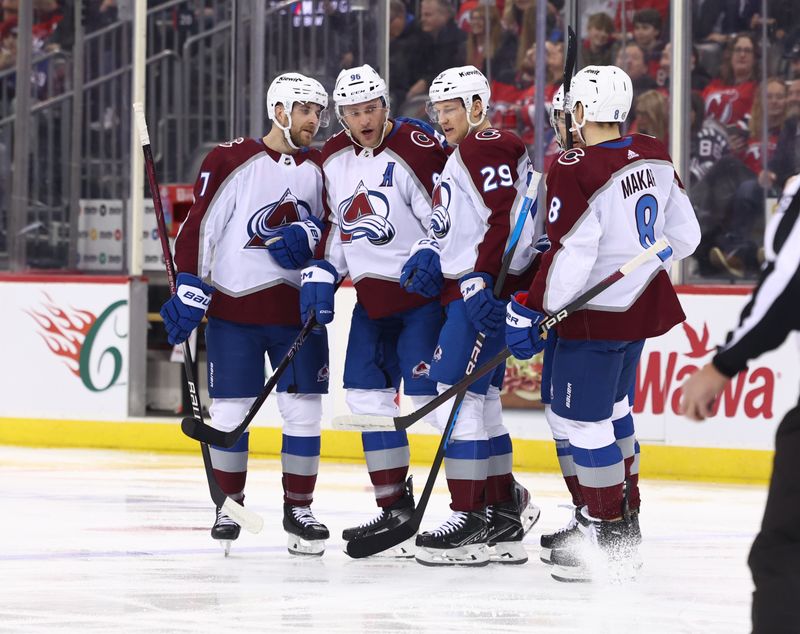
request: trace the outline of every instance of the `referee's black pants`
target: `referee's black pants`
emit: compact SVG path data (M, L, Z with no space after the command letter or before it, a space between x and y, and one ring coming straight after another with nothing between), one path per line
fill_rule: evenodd
M800 405L788 412L777 429L774 465L761 530L754 541L748 561L755 585L752 610L753 634L800 634Z

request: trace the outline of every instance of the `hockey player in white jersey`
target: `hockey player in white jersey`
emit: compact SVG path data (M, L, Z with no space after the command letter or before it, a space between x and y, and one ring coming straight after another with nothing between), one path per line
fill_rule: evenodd
M334 288L348 273L356 289L357 301L352 317L344 371L347 404L353 414L398 416L396 397L401 384L418 408L436 394L436 385L429 377L431 358L443 317L438 299L442 281L437 269L417 277L412 285L420 294L407 293L401 286L401 268L412 252L419 261L439 263L426 256L435 245L426 237L431 215L431 193L447 159L439 143L414 125L389 119L388 94L384 80L368 65L341 71L333 95L337 115L345 129L327 141L323 149L324 195L328 220L316 259L303 273L301 296L303 316L313 311L320 324L332 320ZM410 482L406 480L410 458L406 431L362 433L362 440L367 466L380 512L372 521L343 531L343 539L349 542L408 521L415 507ZM390 556L413 557L413 540L384 554Z
M616 574L635 574L640 535L638 517L640 500L636 474L635 440L631 406L636 370L645 339L663 334L686 318L667 272L673 262L690 256L700 241L700 229L693 210L664 146L654 137L638 134L620 138L619 124L625 120L631 104L632 86L628 74L614 66L588 66L575 75L565 107L571 111L574 130L586 145L562 153L547 175L547 233L551 243L528 293L517 293L508 307L506 342L516 358L528 358L545 345L539 338L538 324L544 314L557 311L664 236L672 245L660 254L661 262L639 268L559 324L552 376L552 414L566 432L581 496L586 505L578 517L579 540L552 550L553 578L564 581L586 581L598 574L597 561L607 563Z
M268 115L274 126L264 138L253 139L238 138L215 147L204 160L194 188L195 200L174 244L178 291L161 309L170 344L183 343L207 312L206 334L211 426L227 432L239 425L265 383L264 354L268 354L273 367L281 361L301 329L298 307L300 268L308 261L321 236L323 208L320 152L308 148L319 127L328 121L327 94L319 82L297 73L286 73L274 79L267 93ZM315 519L310 508L318 469L320 448L321 395L328 390L327 339L324 335L307 339L277 384L277 401L283 420L282 460L284 497L283 525L289 537L289 552L302 555L322 555L329 530ZM249 432L245 432L232 448L210 447L215 477L223 491L234 500L243 501L247 467ZM238 537L240 527L218 508L211 536L227 544Z
M493 283L501 268L501 260L532 175L532 165L522 141L512 133L491 128L486 115L490 97L488 81L473 65L444 70L430 85L429 116L441 127L449 145L457 147L449 159L434 193L430 237L438 241L440 253L438 257L444 280L442 300L447 316L434 353L431 374L442 391L462 378L479 331L487 335L477 364L497 353L503 346L502 328L505 302L493 298ZM522 543L524 532L538 519L539 509L529 503L529 492L515 481L512 474L512 442L502 420L500 393L505 367L472 384L462 404L444 457L453 515L438 529L417 536L417 561L426 565L484 565L491 561L522 564L528 559ZM527 219L513 259L505 287L506 294L528 285L535 255L535 218ZM422 264L409 260L403 274L412 280L429 272ZM437 425L443 430L451 408L449 403L437 410Z

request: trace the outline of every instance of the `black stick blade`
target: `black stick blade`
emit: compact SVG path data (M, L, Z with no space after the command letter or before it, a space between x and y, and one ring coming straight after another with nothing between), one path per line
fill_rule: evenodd
M348 542L346 548L346 553L351 557L356 559L368 557L379 553L394 547L404 542L412 537L417 533L419 526L419 522L413 516L410 521L390 530Z
M184 434L189 437L200 442L229 449L236 442L236 438L229 439L227 433L211 427L205 424L193 417L185 417L181 423L181 428Z

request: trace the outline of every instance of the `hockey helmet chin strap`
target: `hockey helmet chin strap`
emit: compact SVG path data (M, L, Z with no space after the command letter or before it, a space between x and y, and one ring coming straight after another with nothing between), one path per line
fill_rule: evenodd
M358 142L353 135L348 124L345 121L343 116L339 115L339 111L337 107L337 116L347 136L354 144L363 149L371 151L377 149L383 142L388 124L389 120L389 107L385 100L381 97L384 104L384 108L386 109L385 119L382 128L380 138L375 146L371 147L367 147Z
M468 104L466 98L464 101L466 112L466 117L469 128L467 134L468 135L473 132L474 129L481 125L486 118L486 105L482 103L483 107L480 118L477 122L473 123L471 119L471 108L474 103L474 99L470 96Z
M286 141L290 148L297 151L301 150L302 148L297 146L293 141L291 137L292 118L291 113L291 107L296 103L304 104L309 102L297 102L293 102L291 106L288 109L285 102L280 102L284 107L284 113L287 118L287 126L283 126L278 120L277 117L273 119L273 123L282 131ZM314 134L316 134L320 126L318 124ZM320 118L322 115L322 109L320 112Z
M586 117L586 111L583 107L583 121L578 124L577 118L575 114L575 107L573 106L570 111L573 125L567 133L570 134L576 132L581 143L585 145L587 144L584 137L582 133L582 129L585 125L587 120Z
M292 124L291 108L287 108L284 102L284 112L287 118L288 125L284 126L278 121L277 117L273 119L273 123L282 131L288 145L294 150L299 150L301 149L292 141L290 132Z

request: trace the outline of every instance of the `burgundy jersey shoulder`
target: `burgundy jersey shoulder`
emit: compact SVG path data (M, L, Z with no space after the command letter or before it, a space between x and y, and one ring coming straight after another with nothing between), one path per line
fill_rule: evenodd
M464 165L472 172L472 167L495 166L509 164L516 171L516 165L522 156L527 156L527 150L521 138L509 131L492 128L488 128L481 131L467 136L458 146L458 151Z
M321 152L321 160L323 164L333 155L345 148L352 146L352 142L350 138L343 129L326 140Z
M553 187L559 196L577 188L587 199L608 183L615 173L632 163L644 160L672 161L663 143L654 137L638 133L612 141L592 146L572 149L561 153L551 167L546 180L549 192Z
M316 148L304 148L295 154L295 162L298 166L307 161L312 163L321 169L323 164L322 157L322 152Z
M211 181L208 186L212 185L214 181L221 182L238 167L260 153L266 152L266 147L261 139L245 138L239 138L225 142L218 145L210 151L202 163L201 172L211 172Z
M404 160L412 173L423 183L430 195L434 187L434 179L427 177L433 174L441 174L447 161L447 155L437 140L413 125L402 122L395 123L389 137L386 141L386 148Z

